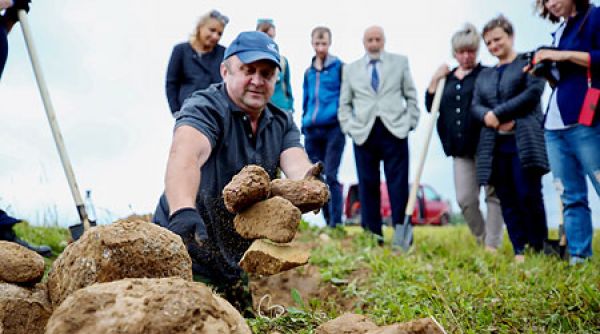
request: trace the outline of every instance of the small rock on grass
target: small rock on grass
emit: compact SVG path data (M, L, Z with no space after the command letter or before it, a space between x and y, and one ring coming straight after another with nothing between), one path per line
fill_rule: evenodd
M435 319L431 318L423 318L417 320L380 327L380 328L375 330L369 331L365 334L446 334L446 332L443 328Z
M283 243L290 242L295 236L301 218L301 214L300 210L287 200L277 196L255 204L238 214L234 219L234 225L237 232L243 237L247 239L257 239L266 238L275 242Z
M5 241L0 241L0 282L2 281L10 283L32 283L39 282L43 276L44 272L45 264L43 257L35 252L13 242Z
M378 328L376 324L363 315L347 313L339 317L322 324L315 331L316 334L362 334L366 333L370 330L374 330Z
M273 275L308 263L310 253L303 249L289 244L277 244L259 239L254 241L248 250L244 254L239 264L247 272L262 275Z

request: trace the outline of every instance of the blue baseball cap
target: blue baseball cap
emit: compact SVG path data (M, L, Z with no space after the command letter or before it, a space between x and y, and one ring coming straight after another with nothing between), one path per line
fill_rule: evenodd
M277 44L265 33L257 31L247 31L239 34L231 43L225 51L224 56L224 60L236 54L240 60L245 64L251 63L260 60L269 60L276 64L279 69L281 69L279 52Z

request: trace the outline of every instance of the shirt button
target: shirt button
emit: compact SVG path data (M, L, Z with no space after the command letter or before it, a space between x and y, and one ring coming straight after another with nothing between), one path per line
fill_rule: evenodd
M247 121L247 116L243 116L243 120L246 121Z
M461 99L460 95L457 95L456 98L457 101L460 101Z
M248 137L251 138L254 136L252 134L248 134Z
M456 123L457 125L461 125L461 121L459 120L457 120Z
M460 108L456 108L456 112L458 115L461 111L461 109Z
M461 88L461 84L456 84L455 88L456 86L456 90L460 90Z

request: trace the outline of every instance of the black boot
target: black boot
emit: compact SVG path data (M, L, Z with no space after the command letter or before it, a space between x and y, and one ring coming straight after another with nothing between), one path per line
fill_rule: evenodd
M20 237L15 237L13 241L14 242L31 250L45 257L50 257L53 255L50 247L46 245L42 245L36 246L30 244L26 241L19 238Z

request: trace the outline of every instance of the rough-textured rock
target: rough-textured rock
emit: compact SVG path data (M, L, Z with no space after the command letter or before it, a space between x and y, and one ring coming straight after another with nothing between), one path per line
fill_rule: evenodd
M4 241L0 241L0 281L11 283L22 283L39 282L43 276L44 272L45 264L44 260L42 256L22 246L12 242Z
M232 179L223 189L223 197L226 208L232 213L237 213L253 204L265 199L269 196L270 188L270 179L268 174L262 167L255 165L247 165L236 175Z
M0 283L0 333L7 334L17 334L24 333L31 334L44 333L46 324L52 312L45 285L39 284L32 288L25 288L6 283Z
M98 282L109 282L125 278L146 278L181 277L188 280L192 280L191 259L180 237L169 231L157 225L138 220L132 221L118 221L112 224L93 228L88 231L77 241L69 245L54 263L48 277L49 296L53 305L57 306L70 294L77 290Z
M378 329L378 326L366 317L358 314L346 313L339 317L322 324L315 331L316 334L362 334L366 333L370 330Z
M271 196L280 196L288 200L297 207L304 213L312 211L320 208L329 200L329 192L326 184L317 180L302 180L276 179L271 182Z
M307 263L310 255L307 251L299 247L295 247L290 244L276 244L260 239L255 241L244 254L239 264L247 272L262 275L271 275L303 265Z
M72 294L57 308L48 322L46 334L96 333L145 334L160 334L164 333L175 334L183 333L212 334L251 334L250 329L241 316L227 301L214 295L210 289L202 283L186 281L180 278L163 278L161 279L128 279L112 282L95 284L79 290Z
M446 332L441 325L440 325L432 318L424 318L408 322L395 324L381 327L375 330L369 331L365 334L446 334Z
M247 239L257 239L266 238L275 242L283 243L290 242L294 237L301 219L301 214L300 210L287 200L281 197L274 197L267 200L259 202L239 213L234 219L234 225L237 232L243 237Z

